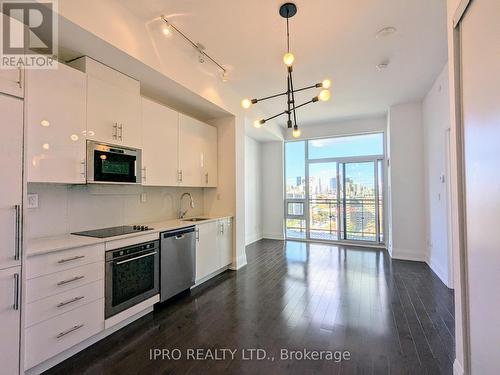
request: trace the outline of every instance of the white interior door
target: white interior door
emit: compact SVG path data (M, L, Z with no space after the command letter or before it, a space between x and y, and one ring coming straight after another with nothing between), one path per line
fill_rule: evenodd
M500 330L500 301L498 289L500 282L500 238L497 231L500 226L500 175L499 171L500 159L500 32L500 0L472 0L460 24L461 45L462 103L464 150L465 205L466 209L466 256L468 288L468 302L470 333L471 374L497 374L500 368L499 344Z

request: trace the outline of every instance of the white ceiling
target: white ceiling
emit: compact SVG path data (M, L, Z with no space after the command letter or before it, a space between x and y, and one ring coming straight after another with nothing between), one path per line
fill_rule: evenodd
M305 86L329 78L333 80L332 99L329 103L317 103L298 110L299 124L322 123L332 120L384 113L390 105L422 98L428 90L447 60L446 13L446 0L296 0L298 13L291 21L291 48L295 55L294 78L296 87ZM286 70L281 60L286 48L284 19L278 15L278 8L285 1L269 0L140 0L120 0L124 5L147 23L163 14L191 38L205 45L208 53L231 69L229 84L244 97L260 97L284 91L286 87ZM285 98L279 98L258 104L264 113L272 115L285 109ZM376 31L387 26L395 26L398 32L385 38L375 38ZM318 89L297 96L297 103L308 100L317 94ZM380 73L375 66L386 60L390 61L389 67ZM169 53L187 53L178 49ZM158 33L162 23L158 22Z

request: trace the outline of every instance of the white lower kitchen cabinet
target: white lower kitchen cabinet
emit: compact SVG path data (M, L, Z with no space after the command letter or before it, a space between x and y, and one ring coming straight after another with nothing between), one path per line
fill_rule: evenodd
M0 271L0 365L1 367L0 372L3 374L19 374L20 348L20 283L21 267L14 267Z
M142 110L142 129L143 141L142 164L143 168L142 175L142 185L149 186L177 186L179 178L178 169L178 129L179 113L169 108L145 98L141 98Z
M23 71L21 67L15 69L0 69L0 92L8 94L14 96L22 98L24 94L23 81Z
M198 281L206 277L219 269L219 253L217 247L217 239L218 225L216 221L197 225L196 258L196 280Z
M86 75L80 71L60 63L57 69L31 70L27 71L26 103L27 145L27 182L82 184L86 182L85 172L86 150Z
M104 299L99 299L83 306L32 326L25 330L25 368L28 369L36 365L91 337L104 330Z
M221 219L217 221L218 226L217 245L219 255L219 268L226 267L232 263L232 225L232 218L227 218Z
M196 280L197 282L232 263L232 220L230 217L211 222L205 223L197 225L196 258Z

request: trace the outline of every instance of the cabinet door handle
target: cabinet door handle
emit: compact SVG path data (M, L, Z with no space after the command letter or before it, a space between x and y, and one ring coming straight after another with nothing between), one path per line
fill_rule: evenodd
M63 264L68 262L77 260L85 258L85 256L83 255L80 255L76 256L69 258L62 259L58 261L59 264Z
M76 302L85 298L84 296L79 296L74 298L60 303L55 306L58 308L60 308L70 304Z
M179 182L182 182L183 180L183 174L182 170L179 170Z
M19 88L22 88L22 67L20 66L18 66L18 80L17 82L19 86Z
M113 123L113 129L112 138L116 140L118 137L118 123L114 122L116 123Z
M199 241L200 237L199 234L199 230L197 227L196 232L196 241L200 242Z
M83 158L80 162L81 168L81 173L80 171L81 176L86 177L86 160L84 159Z
M123 124L119 124L118 128L119 130L119 134L118 136L120 141L124 140L123 139Z
M14 206L15 214L15 247L14 260L19 260L21 256L20 252L21 246L21 205L18 204Z
M70 279L64 280L57 283L58 286L62 286L67 284L73 282L80 280L84 278L84 276L77 276Z
M63 337L70 333L75 331L83 327L84 325L83 323L75 326L74 326L71 328L58 334L56 337L58 339Z
M225 228L224 227L224 223L221 223L221 234L224 234Z
M205 176L206 184L210 183L209 182L209 173L206 173Z
M141 167L142 173L142 180L145 181L146 181L146 178L147 168L145 165L142 169Z
M14 276L14 298L13 309L15 310L19 310L20 292L20 277L19 273L15 273Z

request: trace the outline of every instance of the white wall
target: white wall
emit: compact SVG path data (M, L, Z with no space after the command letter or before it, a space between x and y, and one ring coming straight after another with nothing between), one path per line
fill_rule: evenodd
M305 139L320 138L324 137L348 135L366 133L381 132L386 130L386 115L379 115L377 116L355 119L350 119L338 120L333 122L305 125L301 127L301 137L298 139ZM288 130L285 135L286 140L296 139L293 138L290 130Z
M262 178L262 219L263 237L273 239L284 239L284 234L283 230L284 222L284 142L268 142L262 144L261 148L262 152L261 162Z
M35 209L28 209L25 221L28 238L41 237L64 234L73 232L122 225L151 222L177 218L181 193L188 191L194 196L195 208L188 211L188 215L200 215L204 213L203 188L149 187L118 185L70 185L48 184L28 184L28 193L36 193L39 197L39 207ZM139 202L142 191L146 193L147 202L143 203ZM187 208L187 201L182 207Z
M262 238L262 168L261 159L262 147L260 143L252 138L247 136L245 139L245 179L246 183L245 190L245 222L246 228L245 232L247 245L256 241Z
M448 65L446 64L423 101L422 107L423 115L425 166L426 182L425 186L426 200L426 224L428 261L430 266L434 271L448 287L452 287L449 269L450 252L449 247L449 147L450 121L449 98Z
M423 261L427 261L425 234L425 213L424 172L422 110L422 102L414 102L392 106L389 111L387 137L387 151L390 164L388 171L389 242L388 248L393 258Z

